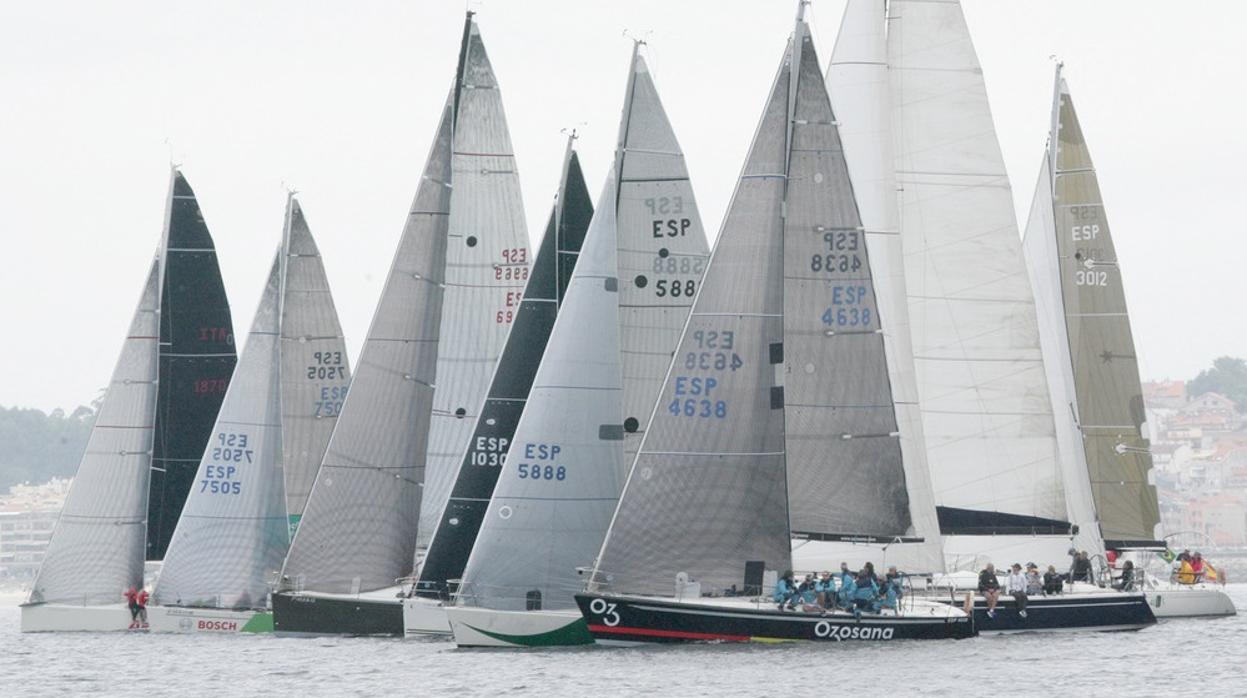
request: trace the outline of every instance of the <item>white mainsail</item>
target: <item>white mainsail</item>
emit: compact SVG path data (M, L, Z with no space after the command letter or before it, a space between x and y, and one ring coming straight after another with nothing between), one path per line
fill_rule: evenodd
M959 3L892 0L887 37L896 180L900 193L899 215L918 390L932 483L944 534L969 534L968 552L982 551L982 535L1051 533L1068 534L1068 516L1032 291L1022 258L1009 182L996 138L982 74ZM961 552L956 541L946 538L946 558Z
M538 597L542 609L574 608L573 593L583 584L575 568L591 565L616 505L627 464L640 441L655 396L665 376L706 263L708 248L682 153L643 58L634 47L613 171L602 191L574 273L476 543L464 573L463 600L470 605L516 610L531 608Z

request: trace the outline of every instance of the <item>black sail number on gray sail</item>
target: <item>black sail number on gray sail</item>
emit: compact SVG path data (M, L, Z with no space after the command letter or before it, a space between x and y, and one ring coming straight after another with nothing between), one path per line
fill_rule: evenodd
M173 534L237 362L230 310L222 281L213 242L192 189L180 172L175 170L161 262L162 275L159 382L147 512L147 560L161 560Z
M1101 533L1108 546L1152 543L1160 518L1155 488L1147 480L1153 463L1142 426L1145 420L1137 359L1115 247L1105 212L1095 170L1069 93L1062 82L1055 149L1054 196L1055 227L1066 322L1077 400L1077 411Z
M423 563L416 590L423 595L441 597L448 591L447 582L462 575L515 433L568 284L593 213L593 209L578 158L569 141L559 193L520 304L484 404Z
M813 47L808 42L802 52L794 104L784 228L784 375L786 460L791 528L795 538L840 539L867 536L897 537L912 531L898 431L866 244L835 121Z
M791 557L784 469L782 362L783 320L782 237L791 46L778 74L700 290L596 565L595 579L617 591L668 595L678 572L685 572L708 588L742 587L746 561L763 561L768 568L785 567Z
M73 482L59 516L30 595L30 602L67 603L90 605L121 603L123 589L142 585L145 538L143 516L146 505L157 387L159 329L159 262L154 260Z

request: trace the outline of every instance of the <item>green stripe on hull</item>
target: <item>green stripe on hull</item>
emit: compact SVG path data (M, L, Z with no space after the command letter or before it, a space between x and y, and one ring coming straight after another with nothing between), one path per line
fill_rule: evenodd
M258 612L241 628L240 632L259 633L270 633L274 632L273 614L270 612Z
M551 631L529 635L512 635L487 631L465 623L465 625L473 630L498 641L522 647L570 646L592 644L594 641L583 618L579 618L566 625Z

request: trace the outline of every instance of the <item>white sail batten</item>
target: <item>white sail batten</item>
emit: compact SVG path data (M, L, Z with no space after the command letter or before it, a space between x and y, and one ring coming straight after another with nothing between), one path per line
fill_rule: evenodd
M895 167L915 365L927 452L936 504L961 520L948 522L956 533L999 533L998 524L1017 530L1060 529L1067 512L1032 292L1022 256L1009 183L995 134L981 71L959 3L895 0L889 4L888 61L891 82Z
M158 258L152 265L72 485L58 519L30 595L31 603L58 602L89 605L118 603L125 588L142 586L145 542L144 516L148 494L147 487L152 445L152 427L155 417L157 385L157 356L159 340L160 266Z
M287 548L288 536L282 469L280 349L279 345L282 250L278 250L240 359L168 549L153 595L156 604L235 608L265 607L270 582L279 570Z
M448 499L458 467L487 394L493 373L518 309L530 269L529 243L516 164L497 81L475 22L468 20L452 138L451 168L453 184L450 206L444 296L437 357L436 378L420 507L416 549L426 548Z

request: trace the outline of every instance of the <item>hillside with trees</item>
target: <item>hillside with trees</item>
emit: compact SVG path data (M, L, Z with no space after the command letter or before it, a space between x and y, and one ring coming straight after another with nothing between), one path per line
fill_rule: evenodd
M54 477L68 477L74 474L85 447L95 415L95 410L82 405L68 414L59 408L47 414L39 410L19 407L7 408L0 406L0 493L15 484L45 482Z

